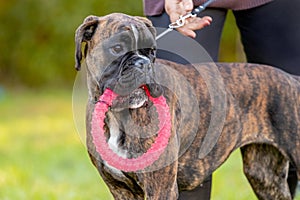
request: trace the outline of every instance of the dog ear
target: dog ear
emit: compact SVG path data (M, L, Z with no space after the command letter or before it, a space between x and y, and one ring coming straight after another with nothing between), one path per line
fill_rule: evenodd
M97 28L99 21L99 17L95 16L90 16L86 17L83 23L77 29L75 33L75 68L78 72L80 70L81 66L82 56L83 58L82 51L82 43L91 40ZM84 51L84 56L86 56L87 44L86 45Z
M155 39L156 35L156 30L153 26L152 22L148 19L145 17L136 16L136 18L143 22L148 28L154 37Z

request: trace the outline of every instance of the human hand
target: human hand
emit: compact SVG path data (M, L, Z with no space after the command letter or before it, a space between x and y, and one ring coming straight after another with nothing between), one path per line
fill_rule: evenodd
M179 19L179 17L188 13L192 11L193 7L193 1L191 0L165 0L165 8L166 12L169 16L171 22L174 22ZM206 26L210 25L211 21L212 23L212 18L208 16L206 16L201 18L199 17L195 17L187 18L185 21L185 25L177 29L181 34L194 38L196 37L196 32L195 34L194 30L198 30L203 28Z

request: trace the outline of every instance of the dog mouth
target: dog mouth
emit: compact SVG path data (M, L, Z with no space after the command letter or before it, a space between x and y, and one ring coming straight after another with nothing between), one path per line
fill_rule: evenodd
M104 92L108 88L110 89L123 98L125 104L130 105L130 107L137 107L146 101L145 89L146 87L152 97L156 98L162 95L163 91L161 85L156 82L156 79L154 65L154 60L150 58L145 55L136 54L133 52L129 52L121 57L116 61L118 63L112 63L104 72L100 81L100 89Z
M124 96L118 95L114 101L113 102L111 108L112 111L117 111L117 112L121 111L125 109L136 109L147 106L149 102L149 97L148 97L150 94L148 87L145 85L142 86L134 90L128 95Z

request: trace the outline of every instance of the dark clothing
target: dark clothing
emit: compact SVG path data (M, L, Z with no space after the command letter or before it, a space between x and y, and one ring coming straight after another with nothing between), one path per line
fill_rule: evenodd
M261 7L242 11L235 11L234 13L238 27L239 28L244 49L248 62L266 64L274 66L292 74L300 75L300 25L299 21L300 15L300 0L277 0Z
M195 31L197 35L195 39L208 53L212 59L215 63L218 59L219 47L222 31L226 16L227 11L223 9L208 9L203 12L203 15L211 16L214 19L210 26L208 26L203 29ZM169 16L165 13L161 14L163 15L148 17L152 22L155 27L159 27L166 28L170 23ZM160 49L157 53L157 57L162 58L183 64L187 62L178 60L175 56L171 56L162 52ZM198 56L198 53L186 47L185 51L188 51L184 54ZM178 48L182 48L182 45L178 45ZM207 60L202 61L207 63ZM168 37L170 35L165 35ZM178 43L178 41L175 42ZM168 38L163 38L166 39ZM158 43L159 45L159 40Z
M211 8L219 8L235 10L243 10L256 7L267 3L273 1L271 0L217 0L213 2L210 5ZM161 15L164 11L164 0L143 0L144 6L144 14L147 16ZM208 0L193 0L195 6L197 6L201 5L207 1Z
M283 0L277 0L265 5L250 9L238 11L233 11L237 25L240 31L242 42L247 59L248 62L272 65L289 73L300 75L300 25L299 21L300 15L300 0L291 0L287 1ZM220 40L224 23L226 18L227 10L225 9L215 9L209 8L202 13L201 16L210 16L214 19L210 26L204 28L196 31L197 35L195 39L199 44L201 44L211 57L213 61L217 61L218 57ZM155 27L160 27L167 28L170 22L169 17L165 12L161 15L148 17L153 23ZM158 53L158 56L166 59L171 59ZM198 52L191 52L191 54L195 54Z

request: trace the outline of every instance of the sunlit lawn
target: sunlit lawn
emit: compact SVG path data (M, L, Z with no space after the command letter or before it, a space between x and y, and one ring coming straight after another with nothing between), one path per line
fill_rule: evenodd
M64 200L69 199L109 199L109 195L106 188L100 180L95 169L91 164L84 147L74 127L72 115L72 108L71 91L58 92L50 91L25 93L23 92L14 93L10 92L3 97L0 103L0 139L1 143L0 148L0 199L9 199L13 200L22 199L60 199Z
M71 91L65 90L63 91L45 90L42 92L6 92L4 96L0 96L0 200L19 200L28 199L32 200L49 199L74 200L78 199L89 200L99 199L102 200L111 199L110 195L106 187L99 177L98 173L91 163L86 152L85 147L77 133L74 124L72 114L72 108ZM256 199L242 174L241 167L241 163L239 159L239 152L237 152L232 159L217 172L214 177L213 188L213 195L212 199L240 199Z

